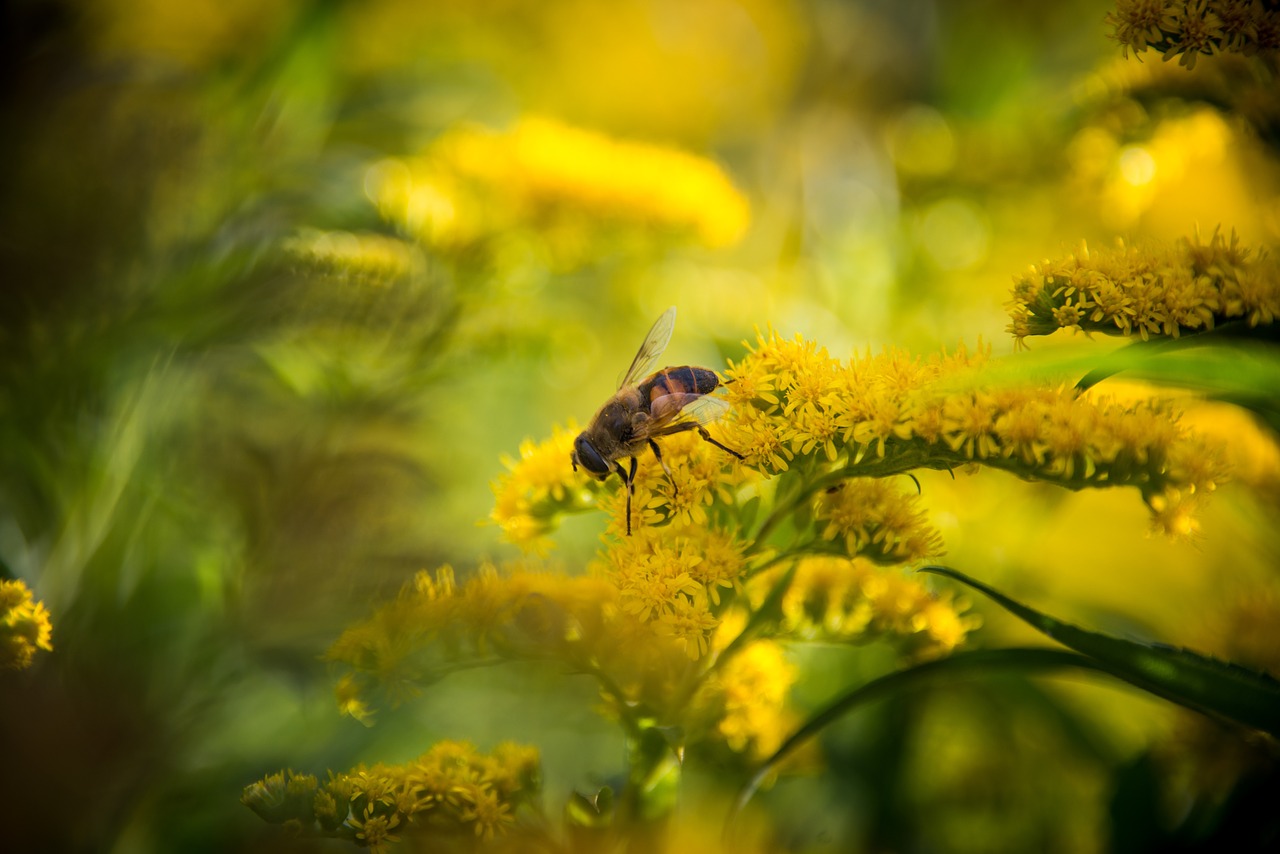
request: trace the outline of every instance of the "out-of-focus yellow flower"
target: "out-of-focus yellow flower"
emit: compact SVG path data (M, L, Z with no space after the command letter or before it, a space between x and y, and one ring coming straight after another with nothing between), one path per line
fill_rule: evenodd
M0 669L25 669L31 665L38 650L49 651L53 649L51 642L52 630L49 612L43 603L35 600L33 594L22 580L0 581Z
M794 725L794 715L787 710L787 699L797 675L797 668L787 659L782 645L773 640L757 640L748 644L703 686L694 702L715 720L714 732L731 750L759 760L774 753Z
M452 571L446 567L433 578L426 572L368 619L347 629L326 655L328 659L346 667L346 704L368 714L367 698L375 691L394 704L460 665L489 663L496 659L557 659L580 669L605 675L620 694L606 698L612 703L644 702L655 709L664 709L679 692L691 658L704 651L712 626L679 627L675 619L711 620L702 586L681 569L695 558L683 545L646 554L641 546L597 567L591 575L573 577L520 564L482 566L465 583L451 584Z
M349 716L367 726L371 725L374 713L360 696L359 683L349 674L340 679L335 688L335 696L340 713Z
M1275 254L1264 249L1254 253L1240 245L1234 233L1228 241L1217 229L1206 244L1197 237L1180 241L1176 247L1130 247L1119 241L1113 250L1090 251L1087 246L1064 259L1044 262L1017 278L1008 308L1012 319L1009 330L1021 345L1028 336L1049 334L1061 328L1139 337L1146 340L1153 336L1179 337L1181 333L1203 331L1227 320L1240 319L1252 326L1270 325L1280 313L1280 262Z
M734 244L746 231L751 207L718 165L705 158L674 149L616 139L544 118L526 118L504 133L470 126L447 132L419 158L382 162L372 170L368 187L383 216L426 243L441 250L460 249L519 228L539 231L568 263L589 250L592 241L618 229L689 236L712 248Z
M1235 483L1247 485L1266 501L1280 506L1280 446L1275 433L1263 425L1254 414L1233 405L1213 402L1202 402L1188 411L1184 420L1198 432L1216 439L1223 449Z

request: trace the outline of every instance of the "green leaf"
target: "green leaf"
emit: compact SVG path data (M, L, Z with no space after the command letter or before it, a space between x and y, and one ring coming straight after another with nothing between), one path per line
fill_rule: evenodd
M1158 644L1149 644L1121 639L1068 624L1034 610L955 570L932 565L921 570L949 577L981 592L1024 621L1066 646L1089 657L1099 669L1163 698L1198 711L1223 717L1280 737L1280 682L1264 673L1207 657L1191 651Z
M749 531L753 526L761 508L761 496L755 495L746 501L741 507L739 514L739 524L738 526L741 531Z
M805 500L798 504L792 514L792 523L797 533L804 534L813 528L814 524L814 508L812 500Z

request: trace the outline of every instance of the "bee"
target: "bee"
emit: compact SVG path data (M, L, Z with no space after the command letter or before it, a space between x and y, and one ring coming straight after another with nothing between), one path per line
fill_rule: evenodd
M626 535L631 536L631 507L639 455L646 445L651 449L669 479L673 476L656 440L661 437L696 430L703 439L741 460L744 456L713 439L704 426L725 414L730 406L723 398L709 396L720 386L720 379L713 370L692 366L667 367L640 379L649 371L665 349L674 329L677 309L673 306L660 316L646 336L630 366L619 381L618 390L594 415L589 425L575 440L571 458L575 472L580 466L602 482L615 472L621 477L627 489L626 512ZM630 456L629 470L619 461Z

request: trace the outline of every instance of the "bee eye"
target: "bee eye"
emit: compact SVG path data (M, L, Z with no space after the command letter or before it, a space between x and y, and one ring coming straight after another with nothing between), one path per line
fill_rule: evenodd
M574 460L589 472L597 477L605 477L611 472L608 464L589 441L585 435L581 435L575 440L574 451Z

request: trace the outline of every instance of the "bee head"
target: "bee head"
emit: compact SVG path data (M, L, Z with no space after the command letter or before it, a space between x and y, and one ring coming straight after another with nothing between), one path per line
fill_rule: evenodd
M609 465L587 438L586 433L581 433L574 442L574 449L571 455L571 460L575 470L580 465L590 474L600 479L606 478L611 472Z

